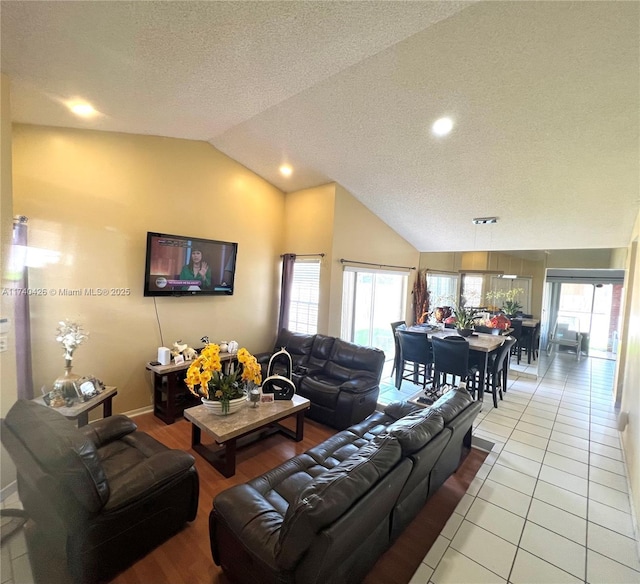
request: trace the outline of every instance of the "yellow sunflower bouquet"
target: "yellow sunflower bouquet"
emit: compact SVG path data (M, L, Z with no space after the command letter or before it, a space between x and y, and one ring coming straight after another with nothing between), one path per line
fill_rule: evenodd
M228 372L223 372L220 357L220 347L216 344L208 344L188 368L185 382L190 391L195 395L211 400L221 402L223 413L227 413L229 408L229 400L244 397L254 385L260 385L262 379L260 366L255 357L244 348L239 349L237 354L238 366L230 364Z

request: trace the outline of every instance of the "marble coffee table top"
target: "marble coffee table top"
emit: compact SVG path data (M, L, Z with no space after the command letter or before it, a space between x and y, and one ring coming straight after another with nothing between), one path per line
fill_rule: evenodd
M221 416L214 414L204 405L195 406L184 410L184 418L191 422L215 438L218 443L222 443L287 417L293 414L310 407L310 400L295 394L291 400L278 400L266 403L262 402L254 409L248 401L246 405L235 413Z

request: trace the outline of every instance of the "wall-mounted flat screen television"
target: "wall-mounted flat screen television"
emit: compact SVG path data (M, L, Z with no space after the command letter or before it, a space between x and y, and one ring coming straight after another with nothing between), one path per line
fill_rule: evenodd
M147 237L144 296L215 295L233 295L234 285L237 250L237 243L227 242L191 237L148 232Z

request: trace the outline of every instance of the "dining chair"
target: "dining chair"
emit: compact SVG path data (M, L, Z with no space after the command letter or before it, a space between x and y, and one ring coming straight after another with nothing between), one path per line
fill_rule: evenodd
M476 380L475 379L478 369L473 365L470 366L469 353L470 353L468 341L462 337L453 335L444 338L432 337L431 342L433 349L433 372L434 386L440 387L443 378L445 383L447 382L447 375L451 375L453 379L452 383L456 384L456 377L460 377L460 381L466 381L468 386L472 388L472 393L475 393Z
M403 320L399 321L391 322L391 327L394 340L395 352L393 365L392 370L390 376L392 377L394 376L394 372L398 369L398 365L401 359L400 354L400 347L398 339L396 334L396 330L401 326L406 326L406 322Z
M508 336L505 340L492 362L487 372L484 392L492 394L494 407L498 407L497 397L499 396L501 401L503 398L503 390L506 394L508 369L507 362L510 355L511 349L516 343L518 339Z
M536 339L539 339L540 329L540 323L537 323L535 327L522 327L522 332L520 340L521 349L526 352L528 364L531 364L532 358L535 360L537 356Z
M420 378L422 378L422 387L425 388L427 384L432 383L433 355L432 350L426 333L405 331L399 328L396 333L400 346L400 359L396 373L396 379L395 386L399 389L403 380L411 381L416 384L420 384Z
M511 350L511 355L516 355L517 359L517 363L519 366L520 362L522 353L522 345L521 341L523 333L522 320L516 319L511 319L511 326L512 330L511 335L512 337L516 338L516 343L512 345Z

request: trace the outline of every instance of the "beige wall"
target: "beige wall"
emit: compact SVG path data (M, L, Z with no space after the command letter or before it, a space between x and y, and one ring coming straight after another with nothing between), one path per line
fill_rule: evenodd
M576 249L574 250L551 250L547 257L546 268L561 268L606 269L611 267L611 263L612 249Z
M419 255L418 251L390 228L339 184L331 183L319 187L291 193L286 196L286 212L285 245L286 251L298 253L325 253L321 266L321 285L318 332L334 336L340 336L342 307L342 283L343 266L340 262L341 258L381 264L408 266L417 266ZM415 273L411 271L407 302L409 311L409 294Z
M331 282L328 335L340 336L341 328L343 273L343 266L340 262L341 258L358 261L397 266L418 267L419 261L419 252L340 185L336 185L336 194L331 272ZM411 312L410 293L417 270L411 270L409 279L407 295L407 320Z
M62 349L54 340L57 322L67 317L80 323L91 333L88 341L77 349L74 358L74 372L93 375L120 389L113 408L120 413L151 405L152 399L150 378L144 363L155 359L161 342L153 298L142 297L147 230L239 242L234 296L157 298L157 310L166 346L179 339L196 347L205 333L213 341L234 339L254 352L269 347L275 325L278 260L284 241L284 194L206 143L155 137L18 125L13 126L14 212L29 216L29 245L59 253L59 262L30 269L30 286L58 293L32 297L31 310L34 385L37 391L63 373ZM62 296L59 290L93 288L131 288L130 296Z
M635 513L636 528L640 527L640 250L638 244L640 237L640 212L636 219L632 240L628 249L626 293L625 298L625 309L621 339L621 353L619 357L617 376L618 393L622 393L620 411L628 413L629 422L622 434L622 440L632 492L631 497Z
M625 269L626 267L628 252L627 248L615 248L611 250L611 256L610 261L609 268L614 269Z
M9 95L10 83L8 77L3 74L1 78L0 89L0 107L1 111L0 124L0 180L1 198L0 202L1 252L1 259L0 272L2 280L2 287L6 287L6 261L9 257L12 234L13 203L12 198L12 166L10 102ZM2 295L0 299L0 315L10 320L9 331L6 337L8 342L8 349L0 354L0 415L4 416L17 397L16 376L16 359L14 333L14 304L13 297ZM7 454L3 448L0 469L0 488L4 488L15 479L15 470Z
M336 187L335 182L322 186L287 194L285 201L285 252L300 254L326 254L321 260L320 285L320 300L318 320L318 332L328 335L329 323L329 308L331 283L332 245ZM274 322L274 331L276 326Z

